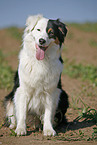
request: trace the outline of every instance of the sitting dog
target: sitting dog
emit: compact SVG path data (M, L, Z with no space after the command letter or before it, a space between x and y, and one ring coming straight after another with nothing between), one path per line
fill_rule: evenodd
M57 125L64 121L66 122L65 116L64 116L66 112L69 105L68 100L68 96L64 90L62 89L61 80L61 75L63 67L63 61L61 55L62 47L61 49L65 37L67 32L66 25L58 20L60 19L54 20L53 20L45 18L41 15L37 15L33 16L29 16L26 22L26 27L24 31L22 48L19 55L19 63L18 70L15 75L14 82L14 86L12 91L9 95L5 97L6 112L6 116L8 119L10 123L10 128L16 128L15 132L19 135L26 135L26 122L28 110L29 111L36 113L40 118L43 124L43 132L45 136L49 135L49 136L53 135L53 137L56 133L54 129L53 128L53 124L57 124Z

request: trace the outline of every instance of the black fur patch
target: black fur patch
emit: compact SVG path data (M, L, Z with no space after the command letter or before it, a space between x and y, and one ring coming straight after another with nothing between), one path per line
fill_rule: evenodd
M5 97L4 103L5 105L7 101L12 101L14 97L14 95L16 91L16 90L19 86L19 82L18 71L16 71L14 79L14 86L11 92Z
M46 27L46 31L48 34L49 38L53 38L56 39L56 37L57 37L60 43L59 46L60 44L60 48L61 46L64 41L64 39L67 33L66 25L63 23L58 20L60 19L55 20L51 20L51 18L48 22L47 29ZM49 30L50 30L50 31L49 32Z
M57 88L61 89L60 99L58 105L55 116L55 121L57 125L62 123L64 123L62 122L67 123L67 121L65 115L66 112L68 107L69 107L68 95L67 94L62 88L61 79L61 73L60 75L59 81L57 87Z

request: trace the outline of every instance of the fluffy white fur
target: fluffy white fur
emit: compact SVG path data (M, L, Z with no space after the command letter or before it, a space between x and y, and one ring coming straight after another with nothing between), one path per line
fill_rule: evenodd
M8 112L7 110L7 116L12 116L11 119L11 123L10 128L12 128L16 126L16 128L15 132L19 135L25 135L26 133L26 121L28 109L34 112L42 118L44 135L55 135L56 133L54 129L53 128L53 124L55 112L57 107L61 90L57 88L57 85L59 80L60 74L62 71L63 66L59 59L61 52L60 51L59 45L56 44L54 39L49 39L46 30L48 19L45 18L40 15L36 15L38 16L31 16L27 19L26 26L27 26L24 32L23 45L23 47L19 55L19 66L18 70L19 76L20 85L17 89L14 98L15 111L13 104L9 104L11 108ZM39 39L42 38L46 40L46 44L45 45L49 46L45 53L45 57L42 61L41 59L40 61L36 59L36 49L35 44L39 44ZM41 29L38 32L37 29ZM15 117L13 116L11 115L15 115ZM15 120L16 117L16 122Z

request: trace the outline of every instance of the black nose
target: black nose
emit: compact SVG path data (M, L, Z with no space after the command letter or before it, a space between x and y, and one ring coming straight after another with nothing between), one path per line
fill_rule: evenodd
M42 38L41 39L40 37L39 42L41 45L45 43L47 41Z

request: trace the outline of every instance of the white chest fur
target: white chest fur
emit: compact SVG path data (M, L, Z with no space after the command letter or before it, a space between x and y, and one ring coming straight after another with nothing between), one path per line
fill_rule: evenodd
M39 61L34 58L32 59L23 54L23 57L21 57L19 68L20 81L22 81L19 83L26 83L29 87L34 88L38 88L36 87L46 90L52 89L53 90L56 86L57 88L58 80L59 82L60 73L62 72L62 68L63 66L61 62L60 63L59 59L50 60L50 59L47 60L45 59L41 61Z

